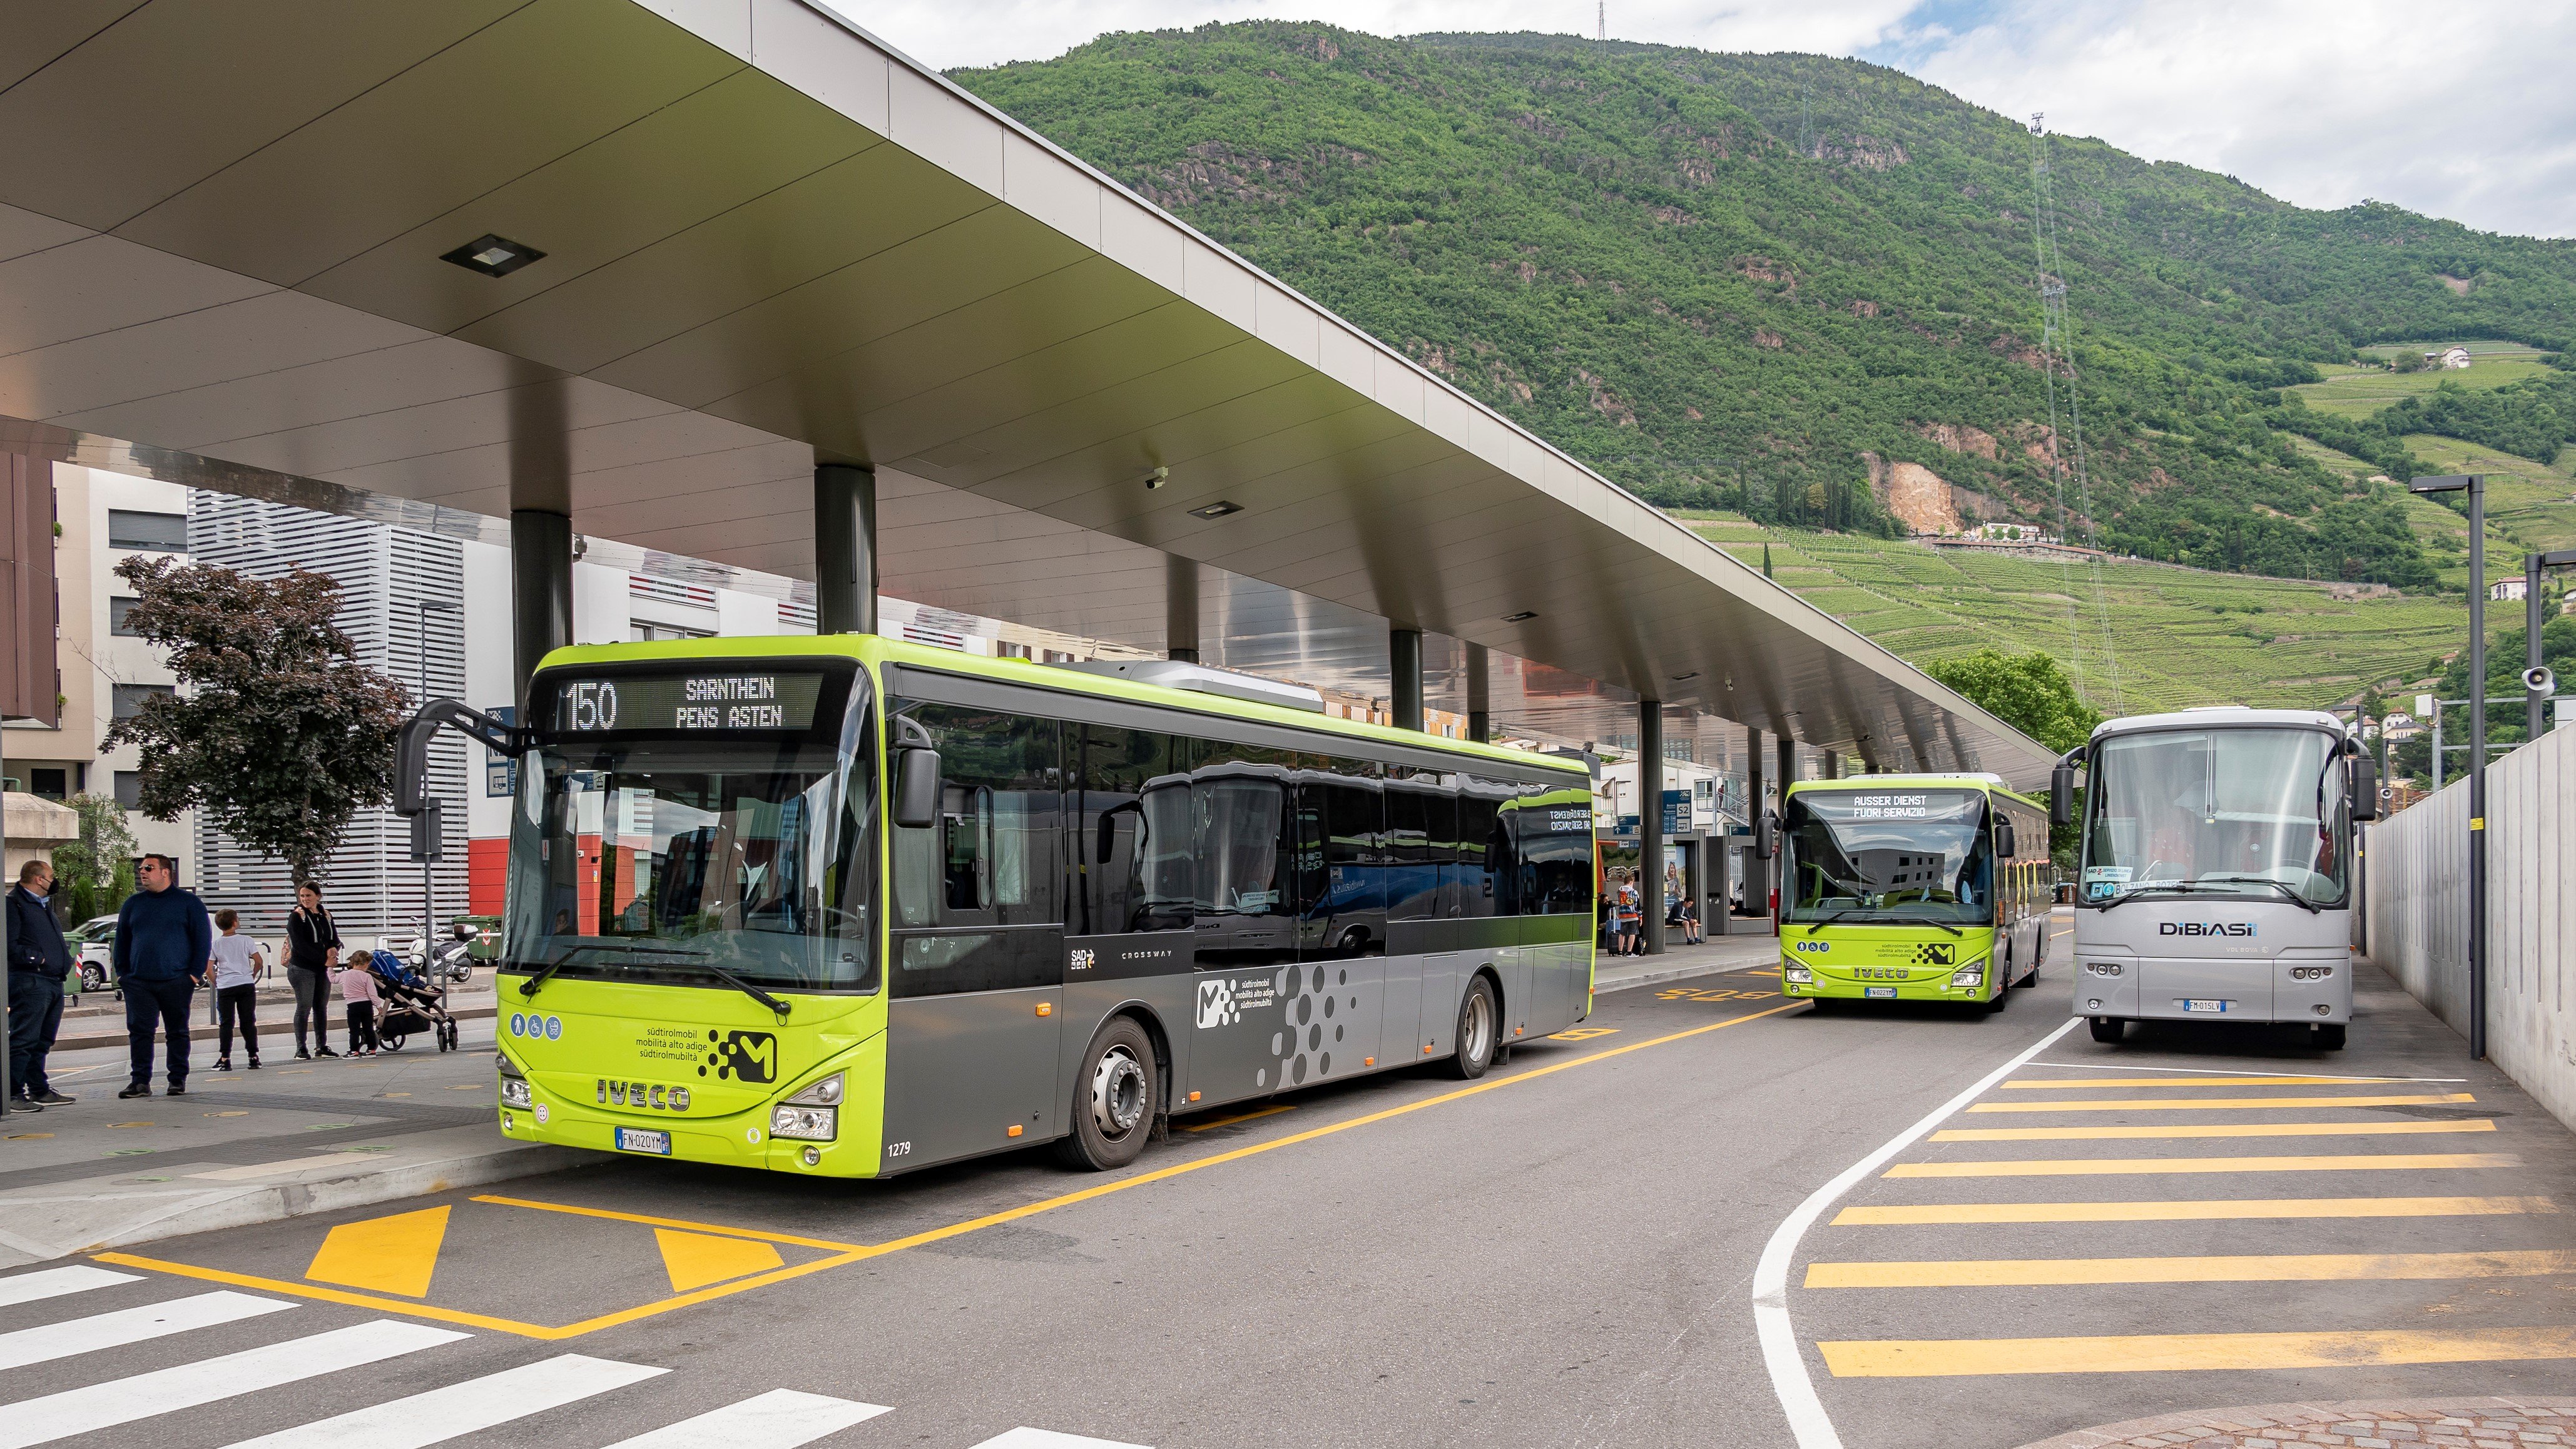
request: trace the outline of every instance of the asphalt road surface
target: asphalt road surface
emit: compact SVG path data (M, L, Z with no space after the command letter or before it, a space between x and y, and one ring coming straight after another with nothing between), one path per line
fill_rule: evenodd
M2350 1050L2332 1055L2246 1033L2168 1030L2109 1048L2065 1027L2063 965L1997 1015L1790 1006L1757 970L1604 996L1592 1020L1471 1084L1410 1073L1317 1090L1190 1122L1124 1174L1072 1175L1031 1152L878 1183L833 1184L639 1161L164 1243L0 1276L0 1445L473 1445L1072 1449L1076 1446L1712 1446L1839 1442L1861 1446L2014 1446L2087 1425L2222 1403L2576 1391L2576 1253L2557 1205L2576 1200L2576 1154L2565 1131L2386 983L2368 978ZM1780 1263L1788 1353L1766 1365L1753 1302L1766 1246ZM1953 1110L1785 1230L1816 1191L1958 1100Z

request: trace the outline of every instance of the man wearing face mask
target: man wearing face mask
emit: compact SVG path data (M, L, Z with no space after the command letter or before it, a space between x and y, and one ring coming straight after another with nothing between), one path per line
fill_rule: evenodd
M63 1008L63 984L71 970L71 954L47 900L55 879L50 864L38 859L22 866L17 883L8 892L10 958L8 962L10 1086L13 1110L36 1111L46 1106L70 1105L75 1099L52 1090L46 1074L46 1060L58 1030Z

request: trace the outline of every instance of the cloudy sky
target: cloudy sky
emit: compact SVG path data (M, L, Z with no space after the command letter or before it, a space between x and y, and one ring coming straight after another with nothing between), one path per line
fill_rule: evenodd
M1791 50L1855 56L1896 67L2014 117L2045 110L2052 130L2100 137L2130 152L2229 173L2298 204L2329 209L2372 197L2493 231L2576 237L2576 90L2566 63L2576 52L2576 5L2518 0L2091 0L1607 0L1610 37L1723 50ZM1051 57L1104 31L1164 28L1257 17L1322 21L1384 35L1453 30L1592 32L1596 0L879 0L834 0L837 8L917 59L942 68Z

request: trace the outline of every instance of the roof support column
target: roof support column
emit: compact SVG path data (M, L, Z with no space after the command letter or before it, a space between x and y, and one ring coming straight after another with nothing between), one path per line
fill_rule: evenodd
M1492 736L1490 700L1490 673L1489 654L1486 646L1471 643L1466 645L1468 739L1478 742L1489 741Z
M818 632L825 634L874 634L878 625L877 508L876 475L871 465L825 464L815 468L816 583Z
M1199 567L1195 560L1176 555L1166 555L1167 659L1197 664L1201 657L1199 625Z
M1839 750L1827 750L1820 755L1819 778L1827 780L1839 779L1841 775L1841 756Z
M1796 742L1790 737L1783 735L1777 741L1777 777L1781 801L1785 811L1787 787L1800 779L1799 765Z
M1663 725L1660 700L1640 701L1638 768L1639 794L1639 907L1641 914L1641 938L1645 954L1656 955L1665 952L1664 849L1662 802L1664 769Z
M536 667L548 652L571 644L573 636L572 522L564 512L540 508L514 508L510 517L515 698L521 708L521 723L532 723L529 684Z
M1743 854L1744 869L1742 903L1748 914L1767 914L1769 863L1758 855L1752 847L1759 836L1760 821L1766 806L1765 797L1766 787L1763 736L1759 727L1746 727L1746 786L1745 795L1749 835Z
M1392 723L1398 728L1419 732L1424 728L1423 697L1422 634L1419 629L1399 627L1390 630L1390 656Z

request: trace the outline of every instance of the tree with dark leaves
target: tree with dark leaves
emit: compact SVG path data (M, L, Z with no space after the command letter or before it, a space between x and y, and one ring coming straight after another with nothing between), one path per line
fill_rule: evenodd
M141 810L159 820L200 808L229 837L249 848L285 860L294 879L313 879L358 812L388 802L398 732L408 713L407 693L397 681L354 660L351 639L333 622L342 598L334 579L303 569L266 581L226 568L138 554L115 569L137 592L125 622L147 642L165 648L180 692L146 698L136 716L115 723L103 744L139 746Z

